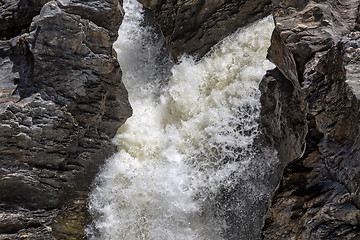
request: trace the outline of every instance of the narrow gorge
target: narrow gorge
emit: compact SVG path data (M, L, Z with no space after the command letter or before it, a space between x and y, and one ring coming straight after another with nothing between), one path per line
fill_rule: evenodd
M360 239L359 89L360 71L360 0L237 0L123 0L0 0L0 239L110 239L218 240L295 239Z
M119 130L114 140L118 146L119 152L109 160L100 175L95 189L90 196L90 211L95 220L88 232L92 239L236 239L240 236L247 239L259 238L266 203L271 191L268 179L270 174L267 170L277 163L276 156L269 150L254 146L259 133L258 122L260 111L260 94L258 86L267 69L275 67L265 59L273 27L273 18L268 17L245 28L222 40L209 55L203 57L201 61L195 61L192 57L184 56L174 65L155 26L147 26L144 17L145 12L137 1L124 1L125 17L119 31L119 39L114 43L123 72L123 81L129 92L129 97L134 113Z

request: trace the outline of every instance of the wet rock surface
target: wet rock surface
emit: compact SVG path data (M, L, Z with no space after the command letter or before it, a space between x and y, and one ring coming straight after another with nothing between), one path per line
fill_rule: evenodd
M359 139L359 102L360 58L359 8L360 2L356 0L342 1L300 1L274 0L274 17L276 24L268 57L278 67L266 75L261 84L263 109L261 122L268 138L278 150L280 159L286 165L280 185L272 198L266 214L263 230L263 239L360 239L359 221L360 217L359 190L360 186Z
M244 26L271 13L271 0L255 0L251 1L243 0L240 1L236 0L198 0L194 1L172 0L140 0L140 2L155 12L156 20L160 27L163 33L170 51L176 59L183 54L189 54L199 58L205 55L211 48L215 44L228 35L232 33L240 27Z
M86 218L86 198L92 180L105 159L116 151L110 141L117 129L131 114L131 108L128 102L126 90L121 81L121 72L112 44L116 37L123 13L119 0L83 1L69 0L47 1L36 0L20 1L0 1L0 166L0 239L77 239L81 239ZM103 14L107 15L107 20L100 19Z

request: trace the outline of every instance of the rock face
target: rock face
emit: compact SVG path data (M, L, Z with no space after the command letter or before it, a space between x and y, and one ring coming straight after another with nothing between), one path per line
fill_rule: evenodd
M121 0L0 0L0 239L81 239L86 221L86 198L90 184L99 167L115 150L110 141L116 130L131 114L126 91L121 81L121 72L112 48L123 13ZM333 0L272 0L274 17L276 24L268 57L278 67L265 75L260 87L262 94L262 112L260 121L267 141L278 150L279 157L285 167L282 179L268 206L262 233L263 239L360 239L360 125L360 84L360 2L356 0L339 1ZM268 14L271 9L270 0L237 1L233 0L140 0L143 4L154 11L170 50L176 59L185 53L200 57L206 54L214 44L237 29Z
M194 0L190 1L180 0L138 0L145 6L153 10L156 16L156 20L160 27L163 33L170 51L176 59L183 54L189 54L199 58L206 54L211 48L223 38L232 33L240 27L248 24L269 14L271 10L271 0Z
M263 112L261 122L268 139L278 149L280 159L286 166L280 185L274 194L268 208L263 229L263 239L359 239L360 209L360 152L359 123L360 119L359 108L360 53L359 0L337 1L330 0L326 1L304 0L300 1L280 0L273 0L274 8L274 17L276 24L268 57L277 67L266 75L261 84Z
M119 0L92 0L88 1L70 0L47 1L43 0L7 0L0 3L0 167L0 239L81 239L86 218L86 198L91 182L103 161L115 151L110 141L117 129L132 114L126 91L121 81L121 72L112 44L116 37L123 13Z

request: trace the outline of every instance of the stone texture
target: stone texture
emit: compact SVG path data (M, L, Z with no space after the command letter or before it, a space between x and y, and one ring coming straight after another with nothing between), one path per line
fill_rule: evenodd
M263 239L360 239L359 222L360 217L359 190L360 186L359 141L359 99L360 61L359 0L341 1L318 1L312 0L302 1L274 0L274 17L276 24L268 57L278 68L267 73L261 84L263 111L261 121L268 138L278 150L280 159L286 165L280 185L272 198L266 214L263 230Z
M282 73L277 68L270 71L266 74L259 87L262 93L261 99L261 103L263 107L261 113L260 120L265 138L277 149L279 159L295 159L299 157L303 154L306 145L305 140L308 128L306 122L305 105L301 98L301 94L298 88L294 87L290 80L286 79Z
M105 159L115 152L115 148L110 141L117 129L132 113L127 97L127 93L121 81L121 72L112 44L116 37L123 13L121 6L122 2L116 0L80 1L73 0L43 1L20 1L0 1L0 29L7 29L1 32L0 49L0 224L0 239L82 239L83 227L87 220L85 200L94 176ZM110 18L101 21L101 15L106 15Z
M123 0L89 0L85 1L81 0L57 0L59 6L67 12L73 14L81 16L81 18L90 20L98 26L107 29L109 34L112 41L115 41L117 37L117 33L121 23L121 21L125 13L122 7Z
M112 48L123 13L120 0L0 0L0 239L81 239L87 218L85 200L92 180L102 162L116 150L109 141L117 129L131 114L126 91L120 80L121 72ZM359 223L360 215L359 117L360 41L360 4L358 0L273 0L273 13L276 25L268 57L278 68L267 73L260 86L262 93L262 115L260 120L268 142L278 150L280 159L286 167L280 184L269 203L262 234L264 239L360 239ZM270 0L241 1L227 0L215 1L195 0L191 1L173 0L140 0L144 5L153 10L171 51L176 58L185 53L200 57L204 55L220 40L237 29L266 15L270 10Z
M43 5L50 0L1 0L0 3L0 39L4 40L9 39L27 31L27 27L28 28L34 16L37 15Z
M271 4L270 0L251 0L253 1L243 0L240 1L236 0L194 0L190 1L180 0L138 0L143 4L154 11L156 16L156 20L160 27L163 33L170 51L176 59L183 54L189 54L199 58L206 54L211 48L223 38L232 33L240 27L248 24L269 14L271 10Z
M58 211L56 210L31 210L19 209L15 210L1 209L0 220L0 240L37 239L51 239L51 228L50 226L53 219L56 215Z

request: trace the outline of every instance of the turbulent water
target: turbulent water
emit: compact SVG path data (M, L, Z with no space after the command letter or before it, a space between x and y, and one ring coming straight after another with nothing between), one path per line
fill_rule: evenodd
M240 29L217 45L211 53L200 61L184 56L177 65L173 63L157 30L145 24L143 10L136 1L123 1L126 15L119 31L119 38L115 45L123 72L123 80L129 92L130 101L134 111L133 116L120 128L114 141L118 146L119 152L108 160L96 181L96 186L91 193L89 209L95 221L86 229L90 239L130 240L135 239L153 240L238 239L250 239L251 234L259 232L261 221L255 219L259 211L258 204L263 204L269 192L265 177L267 171L275 161L252 145L259 134L258 121L260 106L258 85L266 70L274 66L265 59L273 26L272 18L268 17L246 28Z

